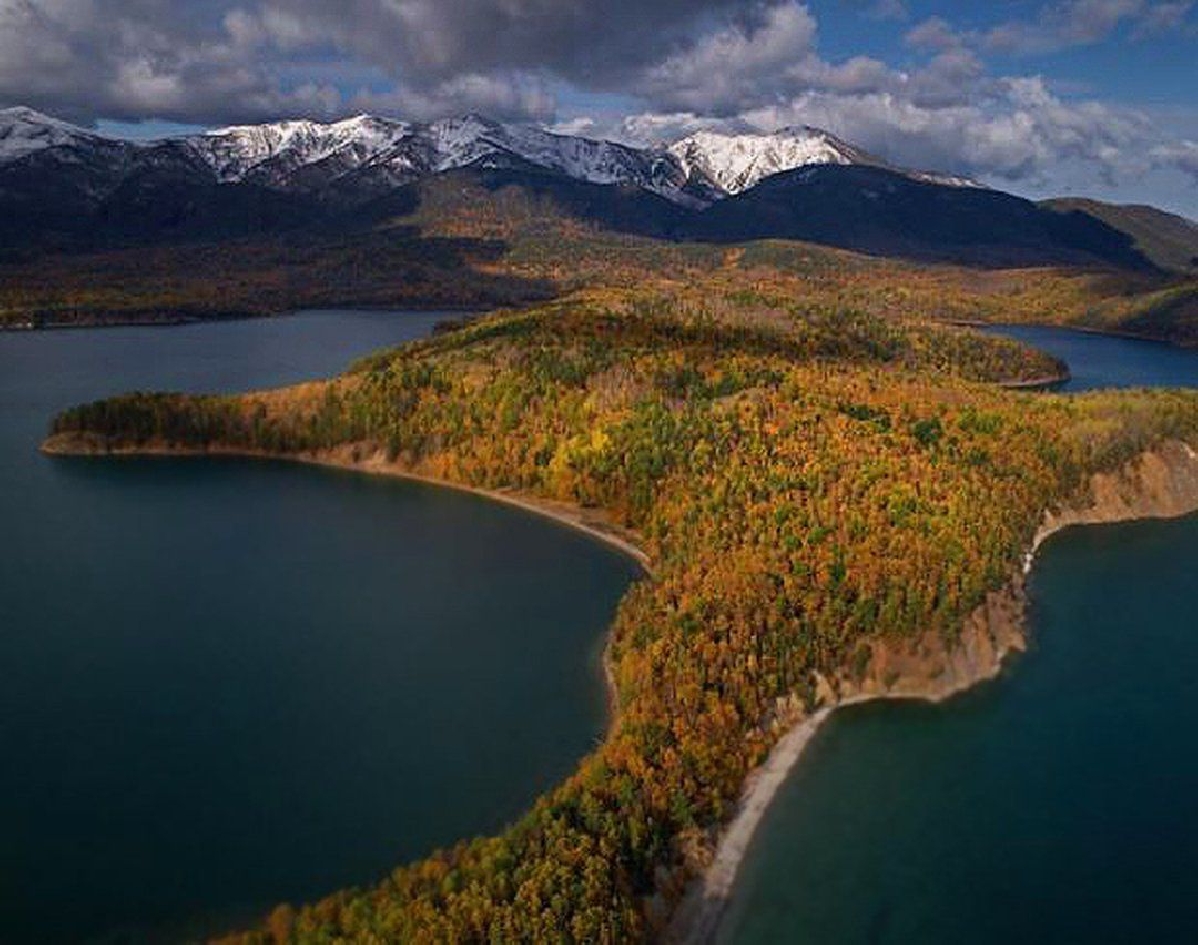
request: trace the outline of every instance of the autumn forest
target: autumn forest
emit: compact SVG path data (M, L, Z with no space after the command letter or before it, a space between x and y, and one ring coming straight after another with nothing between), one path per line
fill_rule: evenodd
M652 566L621 603L607 655L616 711L608 739L522 818L497 836L473 839L398 869L372 887L337 893L311 905L281 906L243 941L628 941L661 934L690 881L703 871L746 779L790 724L868 677L881 689L892 684L878 653L909 652L934 677L970 614L1015 573L1044 514L1085 488L1091 473L1118 468L1144 450L1170 440L1198 443L1198 396L1182 393L1109 393L1069 397L1004 387L1059 379L1064 365L1027 348L955 324L983 320L1088 321L1106 327L1127 324L1189 289L1113 283L1142 277L1045 270L1021 273L912 266L795 244L767 243L738 248L669 245L584 233L537 239L531 227L502 259L502 277L514 285L554 285L555 299L454 323L431 338L368 357L331 381L239 397L137 393L72 409L55 419L48 447L67 452L224 450L386 467L450 482L588 508L637 540ZM1162 332L1191 337L1181 317Z

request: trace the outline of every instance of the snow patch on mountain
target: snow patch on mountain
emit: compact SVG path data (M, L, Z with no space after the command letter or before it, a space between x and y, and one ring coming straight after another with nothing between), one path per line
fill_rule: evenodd
M816 165L861 165L878 167L897 172L916 180L948 186L978 186L970 179L897 168L824 130L807 126L782 128L772 133L725 133L713 131L699 131L670 145L668 150L680 163L689 179L704 180L724 194L735 195L751 188L764 179L779 173Z
M47 148L106 142L110 140L79 127L43 114L31 108L19 106L0 109L0 164L14 161Z
M826 132L810 128L782 129L772 134L733 134L702 130L671 145L668 150L677 159L688 176L705 179L725 194L738 194L754 186L765 178L781 172L815 164L832 164L843 165L864 163L863 153Z
M335 155L341 156L350 167L360 166L410 133L410 126L405 123L363 115L329 124L303 120L285 121L259 125L230 126L186 138L185 143L212 168L221 182L238 181L269 162L282 161L282 173L325 160Z
M435 170L440 171L483 164L510 164L512 159L594 184L636 186L673 198L686 181L679 167L664 154L651 149L641 150L611 142L556 134L533 126L500 124L475 116L432 123L425 132L435 159Z

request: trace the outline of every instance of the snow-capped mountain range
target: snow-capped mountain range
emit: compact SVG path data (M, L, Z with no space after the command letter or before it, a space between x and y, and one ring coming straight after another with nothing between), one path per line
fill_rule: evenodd
M950 186L976 186L968 179L898 169L823 130L807 127L785 128L771 134L730 134L702 131L665 146L642 148L556 133L530 126L499 123L474 115L426 123L412 123L365 115L331 123L301 120L222 128L195 135L152 141L128 141L104 136L23 107L0 109L0 169L31 160L103 168L114 185L127 174L146 167L172 166L193 176L208 174L214 183L258 183L273 189L310 191L362 182L374 188L399 186L457 168L538 169L588 183L640 188L685 206L698 207L746 191L773 174L813 165L864 165L896 171L916 180Z
M667 156L611 143L558 135L527 126L500 124L474 115L424 124L413 124L364 115L329 124L302 121L224 128L182 140L210 166L222 182L251 180L282 187L335 180L351 173L362 173L396 184L463 167L497 168L530 165L591 183L634 185L676 199L686 184L679 167Z
M1142 268L1149 265L1128 235L1083 212L1060 212L961 178L899 168L821 129L799 126L764 134L696 133L677 141L640 148L470 115L423 124L364 115L330 123L301 120L231 127L157 140L122 140L23 108L0 109L0 266L8 253L24 259L40 252L273 238L311 240L383 232L413 240L423 233L498 232L494 240L563 220L639 237L722 242L776 239L807 241L870 253L996 265L1077 264Z

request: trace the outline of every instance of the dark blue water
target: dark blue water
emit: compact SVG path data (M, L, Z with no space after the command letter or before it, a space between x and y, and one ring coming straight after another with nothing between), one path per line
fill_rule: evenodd
M900 943L904 945L1198 942L1198 757L1191 748L1198 725L1198 572L1198 518L1068 530L1047 542L1037 560L1030 585L1033 647L998 680L940 706L894 703L859 706L835 713L786 782L754 841L719 938L733 943ZM1198 385L1198 355L1151 343L1020 327L1009 332L1070 361L1076 387Z
M1066 361L1071 369L1072 379L1056 389L1071 392L1109 388L1156 387L1165 388L1198 387L1198 352L1158 342L1125 339L1091 333L1051 327L1010 325L993 328L993 332L1022 341Z
M597 666L605 629L635 569L608 548L546 520L453 491L332 471L234 460L49 459L35 452L51 414L72 403L133 388L223 390L270 386L334 373L362 353L426 333L440 315L341 312L176 328L0 334L0 796L0 941L177 938L247 921L277 901L305 899L381 877L393 866L469 834L497 829L568 772L602 734L605 701Z

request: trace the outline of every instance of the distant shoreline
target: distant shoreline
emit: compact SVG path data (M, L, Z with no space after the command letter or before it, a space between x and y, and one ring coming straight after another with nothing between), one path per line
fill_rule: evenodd
M30 321L25 321L14 323L8 321L0 322L0 332L19 333L34 333L133 327L168 328L189 325L265 319L281 317L290 313L270 314L247 314L215 315L209 317L171 316L173 317L139 319L133 318L101 319L86 319L75 321L47 322L37 323Z
M272 312L215 312L211 314L164 314L160 317L144 317L118 316L113 318L89 317L71 321L38 321L25 318L14 320L0 320L0 333L31 333L137 327L154 328L172 328L192 325L282 319L314 312L336 311L370 313L396 312L427 313L444 313L448 315L461 315L482 314L499 308L520 308L519 304L465 306L459 305L413 302L391 305L340 305L331 303L323 306L311 306Z
M1040 321L1028 322L986 321L974 319L947 319L942 323L960 327L994 330L1009 328L1053 329L1084 334L1154 343L1184 350L1196 350L1198 343L1183 343L1158 335L1119 329Z

